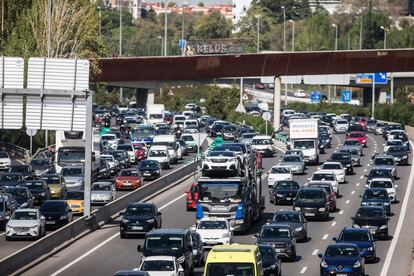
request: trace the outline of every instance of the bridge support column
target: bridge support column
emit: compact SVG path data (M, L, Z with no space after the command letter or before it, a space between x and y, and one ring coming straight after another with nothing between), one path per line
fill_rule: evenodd
M155 98L155 91L152 89L142 88L138 88L137 87L135 96L138 109L139 108L146 108L146 105L149 104L154 104Z
M275 77L274 80L274 88L273 107L273 111L274 109L273 116L273 126L275 131L277 131L280 127L280 119L281 99L281 78L279 77Z
M147 100L146 104L154 104L155 102L155 90L153 89L148 89L147 94Z

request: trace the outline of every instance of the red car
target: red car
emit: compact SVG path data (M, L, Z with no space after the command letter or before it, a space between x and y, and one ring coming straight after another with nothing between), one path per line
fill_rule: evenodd
M186 207L187 211L196 209L196 205L199 197L198 187L197 183L193 183L190 188L190 190L186 192Z
M365 133L363 132L350 132L346 140L358 140L359 144L365 147L367 146L367 137Z
M264 90L265 89L265 85L262 83L257 83L255 86L256 89Z
M116 190L134 190L142 186L143 184L143 178L141 174L138 170L139 169L122 169L119 174L115 181Z
M359 124L364 130L366 128L366 124L368 119L364 117L365 118L361 118L359 122Z
M136 160L138 162L144 160L146 156L146 149L142 144L134 142L132 142L131 145L133 146L135 154Z

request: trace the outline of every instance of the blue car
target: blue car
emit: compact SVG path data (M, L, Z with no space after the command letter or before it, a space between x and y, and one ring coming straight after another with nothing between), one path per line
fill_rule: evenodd
M366 255L366 251L361 252L357 245L350 243L336 243L328 246L324 254L317 254L321 258L320 269L320 276L329 275L342 275L340 274L349 275L365 275L365 262L364 258Z
M357 228L345 227L341 232L338 238L335 237L332 239L338 243L352 243L357 245L361 252L365 250L367 254L365 260L373 262L377 260L376 253L375 240L369 229L365 228Z
M392 215L391 210L391 199L389 198L387 190L384 188L367 188L362 196L359 196L362 198L360 206L378 206L382 207L388 216Z

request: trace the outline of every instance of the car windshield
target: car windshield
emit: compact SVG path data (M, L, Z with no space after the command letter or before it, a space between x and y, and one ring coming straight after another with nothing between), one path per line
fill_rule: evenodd
M290 173L289 169L285 167L273 167L270 172L272 174L286 174Z
M235 157L235 153L230 151L213 151L208 154L209 157L222 157L220 156L229 157Z
M294 181L278 181L277 183L276 181L275 188L278 189L299 189L300 187L298 183Z
M346 161L350 159L350 155L348 154L343 154L339 153L337 154L332 154L331 159L333 161Z
M43 188L43 182L38 181L34 181L32 182L25 182L25 186L29 188L30 189L36 189Z
M236 131L236 127L234 126L224 126L223 129L223 131L228 132L235 132Z
M139 168L140 169L154 169L158 168L158 162L154 161L144 161L140 163Z
M64 199L67 200L83 200L84 198L84 192L82 191L68 191L65 196Z
M134 205L130 205L126 210L124 215L125 217L142 216L146 216L153 215L154 213L154 207L149 205L144 205L140 206Z
M112 152L111 155L116 159L120 159L124 158L124 153L119 151L117 152Z
M365 199L386 199L388 198L388 194L386 190L366 190L363 197Z
M148 155L150 157L167 157L167 152L164 150L150 150L150 151Z
M255 136L257 135L254 133L243 133L241 136L242 139L250 139L254 137Z
M350 132L349 137L356 138L360 138L364 137L364 134L362 133L351 133Z
M227 229L227 225L225 221L202 221L198 224L197 229L204 230L210 230L212 229L223 230Z
M345 149L341 149L340 152L347 153L352 154L350 155L355 155L359 156L359 153L357 149L353 149L347 148Z
M174 119L174 121L185 121L186 119L186 117L184 116L175 116Z
M200 198L204 201L210 200L215 202L238 201L241 199L243 187L242 183L228 183L224 182L222 183L218 182L210 184L210 183L199 183L201 186L201 191L200 189L201 194Z
M390 181L384 181L376 180L372 180L370 184L370 187L375 188L393 188L392 182Z
M340 164L335 164L329 163L327 164L323 164L322 169L327 170L338 170L342 169L342 165Z
M274 252L273 251L272 247L268 246L259 246L259 250L262 257L267 258L274 258L275 256Z
M10 172L15 173L22 173L24 174L30 172L30 167L28 166L11 166L10 171Z
M337 119L336 124L343 125L348 124L348 121L344 120L338 120Z
M298 156L292 155L288 155L290 156L284 156L282 162L301 162L301 158Z
M43 166L48 164L48 160L46 159L34 159L29 163L33 166ZM1 155L0 158L2 158Z
M45 201L40 208L41 213L42 212L44 211L53 212L61 212L65 211L66 206L65 205L62 201Z
M137 170L123 170L120 172L120 176L139 176L139 171Z
M133 151L133 149L132 145L118 145L117 148L118 150Z
M271 139L253 139L252 142L253 145L270 145L271 143Z
M180 137L182 138L181 139L187 142L191 142L195 141L193 137L194 136L188 135L184 135Z
M401 146L391 146L387 151L387 153L393 153L404 152L405 150L405 148Z
M290 233L289 228L283 227L273 227L269 226L271 227L262 227L261 231L259 236L262 238L290 238Z
M253 263L226 263L212 262L214 263L209 263L207 266L206 276L216 276L220 275L227 276L234 276L238 275L243 276L251 276L256 275L253 267Z
M274 222L300 222L300 218L299 214L291 213L279 213L275 215L273 219Z
M315 142L311 140L312 141L294 141L293 144L293 148L296 149L310 149L314 148Z
M358 241L356 242L363 241L370 241L370 239L369 234L365 232L353 231L344 231L338 240L346 242L351 241Z
M0 152L0 157L1 159L8 158L9 158L9 155L5 152Z
M103 141L107 141L116 140L116 135L103 135L102 137L101 135L101 140Z
M33 211L15 211L11 217L11 220L37 220L38 218L37 213Z
M346 140L343 145L347 146L351 146L360 145L358 140Z
M380 158L378 157L374 159L374 165L386 165L393 166L394 164L394 159L392 158Z
M183 247L183 238L182 236L174 235L163 235L157 236L153 235L155 236L148 236L145 241L145 248L148 250L158 251L157 250L172 252L170 251L181 251Z
M60 178L57 176L53 176L55 177L43 177L42 180L46 182L48 184L59 184L60 182Z
M384 170L374 169L372 170L371 170L368 177L371 178L380 178L384 177L387 178L391 177L390 172L389 170Z
M172 260L145 260L142 265L140 269L140 270L145 271L173 271L175 270L174 263Z
M94 183L91 189L93 191L110 191L111 189L111 184L109 183Z
M22 197L27 198L28 196L26 188L8 188L7 187L6 192L11 194L15 197Z
M316 200L321 201L325 199L324 194L322 191L316 190L302 190L297 196L298 199L308 201L312 201Z
M243 151L242 147L237 145L229 145L223 144L225 145L219 146L214 148L213 151L229 151L237 153L242 153Z
M358 253L358 249L356 247L344 246L338 246L334 245L336 246L329 246L326 251L325 254L326 257L357 257L359 252Z
M387 141L387 146L402 146L403 144L403 142L399 140L393 140L391 141Z
M108 162L113 162L114 160L112 159L115 159L111 156L107 156L103 157L102 156L100 157L104 159L102 160L106 160Z
M19 175L13 174L6 174L2 176L1 175L0 181L9 182L21 181L20 180L20 179Z
M61 171L62 176L80 176L84 175L82 173L82 168L62 168L62 173Z
M357 218L364 217L364 218L379 217L383 217L384 213L382 208L361 208L357 211L356 216Z
M324 173L314 173L312 177L312 180L323 181L335 181L335 176L334 174Z

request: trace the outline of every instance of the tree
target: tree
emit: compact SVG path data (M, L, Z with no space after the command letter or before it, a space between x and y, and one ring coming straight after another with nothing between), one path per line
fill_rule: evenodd
M226 38L230 37L231 31L231 22L226 20L218 11L214 11L206 15L201 16L198 20L195 27L195 36L200 39L213 39Z
M279 23L283 22L283 7L285 8L286 18L289 19L298 19L305 18L311 15L311 12L308 0L299 1L291 0L281 0L277 1L273 0L257 0L254 5L258 5L262 7L270 10L275 19Z

